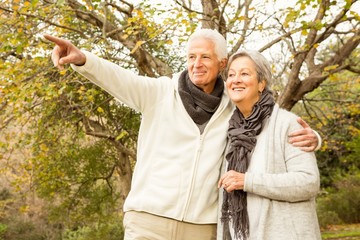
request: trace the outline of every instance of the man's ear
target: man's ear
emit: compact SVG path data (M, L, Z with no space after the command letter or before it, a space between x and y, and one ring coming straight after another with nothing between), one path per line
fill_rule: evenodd
M222 60L221 58L220 65L220 69L221 71L225 70L227 65L228 59L224 58Z

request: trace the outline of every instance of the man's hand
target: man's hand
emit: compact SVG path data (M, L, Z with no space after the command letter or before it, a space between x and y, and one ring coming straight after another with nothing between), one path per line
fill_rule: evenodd
M309 152L314 151L318 145L318 138L317 136L307 123L299 117L297 120L299 124L304 128L290 133L289 138L289 143L290 143L294 146L299 147L301 150Z
M48 40L56 44L54 48L51 56L54 66L63 71L65 63L66 64L74 64L80 66L84 65L86 61L86 57L84 53L72 44L70 41L45 34L44 37Z

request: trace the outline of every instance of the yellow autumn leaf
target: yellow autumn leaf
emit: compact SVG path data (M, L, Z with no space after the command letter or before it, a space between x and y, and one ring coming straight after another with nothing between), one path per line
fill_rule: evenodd
M132 54L146 41L138 41L133 49L132 48L131 54Z
M27 206L21 206L19 209L20 212L23 213L27 213L29 210L29 206L25 205Z
M324 68L324 71L327 71L336 69L339 65L337 64L333 65L331 65Z
M88 96L87 97L89 101L94 101L94 96L90 95Z
M77 93L81 94L87 89L83 86L81 86L77 91Z
M98 107L97 110L99 113L103 113L105 111L100 107Z
M41 144L40 147L41 150L44 151L48 151L49 150L47 146L45 144Z

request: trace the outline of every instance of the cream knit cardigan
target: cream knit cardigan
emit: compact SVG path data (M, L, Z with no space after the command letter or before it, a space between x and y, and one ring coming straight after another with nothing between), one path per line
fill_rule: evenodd
M265 160L266 164L264 173L248 172L245 175L244 190L260 198L258 209L252 209L251 212L257 214L256 218L258 222L250 222L250 230L253 224L256 224L257 233L250 233L250 239L265 240L312 240L321 239L316 210L315 198L319 190L319 173L314 153L304 152L288 143L288 134L293 131L302 127L297 123L295 115L275 105L274 109L267 126L257 140L266 144L257 144L254 151L258 151L256 157L259 157L259 151ZM221 188L220 192L219 203L218 240L223 239L223 232L220 220L221 215L220 211L223 197Z

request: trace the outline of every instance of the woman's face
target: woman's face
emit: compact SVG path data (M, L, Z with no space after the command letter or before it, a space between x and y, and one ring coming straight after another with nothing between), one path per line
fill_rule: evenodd
M259 82L257 78L256 65L248 56L242 56L235 59L231 64L229 68L226 84L229 96L234 103L239 109L245 117L251 114L252 109L255 104L259 99L260 95L258 93L263 91L265 87L266 81Z

